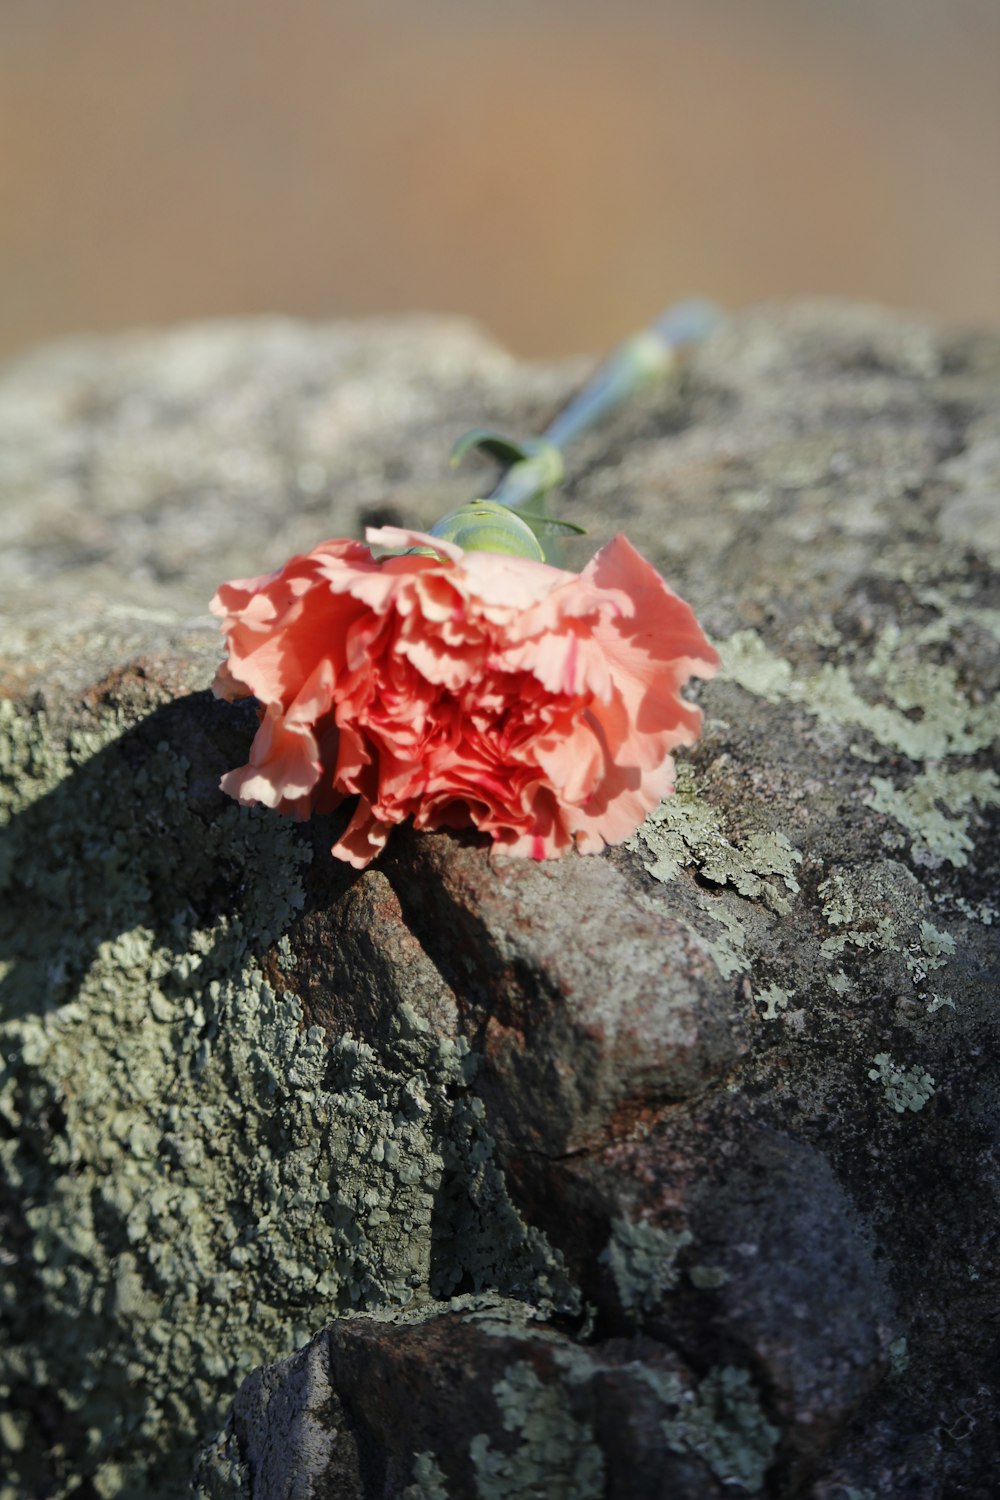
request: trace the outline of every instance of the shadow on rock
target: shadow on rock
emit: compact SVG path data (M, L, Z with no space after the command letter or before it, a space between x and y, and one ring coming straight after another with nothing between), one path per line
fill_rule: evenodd
M238 808L217 790L221 773L244 758L254 715L197 692L164 704L165 690L134 671L94 692L89 714L51 731L44 713L5 709L2 804L10 815L0 845L0 1230L5 1262L0 1373L21 1493L47 1495L80 1476L101 1474L102 1492L171 1493L186 1468L184 1436L217 1419L220 1394L231 1387L230 1361L265 1357L274 1340L233 1334L249 1317L239 1266L255 1256L263 1210L253 1174L233 1168L255 1152L289 1150L272 1047L278 1032L291 1059L302 1030L301 1012L280 1008L265 982L246 982L306 905L311 842L325 830L300 830L270 814ZM262 1290L283 1312L263 1319L287 1346L287 1327L311 1298L273 1258ZM299 1326L300 1339L314 1329L311 1311ZM198 1339L213 1324L229 1333ZM251 1009L260 1035L246 1034Z
M179 956L189 950L192 931L236 914L258 951L275 937L288 913L289 899L277 889L272 858L288 845L288 825L269 815L239 809L217 789L221 773L242 758L256 719L252 707L218 704L205 692L166 703L95 751L92 746L108 727L70 734L67 754L47 737L37 718L29 722L20 787L58 776L57 785L28 801L3 831L0 871L4 900L0 931L0 1016L45 1013L72 1000L101 945L142 926L156 944ZM310 859L308 844L300 833L300 866ZM291 902L293 908L305 902L301 885ZM11 777L15 797L20 782Z

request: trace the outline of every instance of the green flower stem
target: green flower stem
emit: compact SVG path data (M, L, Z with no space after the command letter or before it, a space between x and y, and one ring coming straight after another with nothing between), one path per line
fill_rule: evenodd
M717 312L707 302L689 301L668 310L654 325L623 343L597 370L592 378L553 421L541 438L519 442L484 427L464 434L455 445L451 462L457 462L471 448L480 449L506 466L490 494L473 499L444 516L429 530L431 536L455 542L467 550L484 550L562 563L559 537L581 529L552 519L547 512L547 496L565 477L563 451L568 444L611 415L631 397L675 368L679 348L704 336L716 322ZM411 550L432 554L430 547Z
M562 455L569 444L610 416L630 398L674 369L680 349L705 337L718 320L718 311L708 302L693 299L670 308L649 328L623 342L599 367L592 378L545 430L538 452L510 466L487 497L515 509L530 505L537 510L550 490L562 480Z

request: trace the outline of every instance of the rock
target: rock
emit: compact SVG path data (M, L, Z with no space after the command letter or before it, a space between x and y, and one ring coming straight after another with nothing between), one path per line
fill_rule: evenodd
M468 488L443 462L460 430L484 420L515 431L539 430L586 366L521 367L463 325L434 321L318 328L266 320L67 345L25 357L0 375L3 636L0 640L0 1058L0 1430L11 1456L1 1500L68 1493L167 1499L197 1480L210 1497L692 1496L988 1495L999 1455L994 1428L998 1089L996 987L998 601L994 545L1000 341L859 306L769 308L732 320L702 349L679 388L640 401L573 454L566 509L599 540L621 526L693 605L723 654L725 673L700 689L706 733L681 763L677 791L620 850L538 866L493 855L474 839L398 830L381 861L360 875L329 859L337 816L300 826L226 802L218 775L244 758L255 717L206 693L219 648L204 602L220 578L255 573L320 539L384 520L427 524Z
M734 1485L757 1490L773 1451L776 1432L765 1420L745 1374L727 1370L698 1384L665 1345L643 1338L611 1340L594 1349L527 1320L523 1304L499 1303L476 1310L453 1309L393 1328L370 1320L342 1320L322 1332L301 1354L248 1378L234 1403L231 1431L207 1458L208 1494L293 1495L445 1495L463 1500L492 1495L545 1495L557 1500L598 1500L605 1495L650 1500L669 1492L721 1498Z
M640 1330L680 1352L695 1370L706 1362L753 1371L771 1396L770 1414L783 1432L785 1464L799 1477L889 1371L892 1339L899 1333L893 1295L878 1263L875 1240L821 1152L755 1120L752 1111L713 1103L680 1122L671 1120L602 1152L579 1154L527 1179L516 1168L510 1179L523 1210L561 1252L591 1303L600 1309L598 1329L607 1336L627 1336Z
M730 988L712 961L709 945L681 922L647 902L607 860L553 862L506 861L501 878L476 848L457 849L438 840L401 841L384 866L408 921L456 995L462 1027L482 1059L480 1086L500 1147L552 1157L598 1147L632 1125L635 1115L696 1094L729 1070L746 1049L744 1020L732 1011Z

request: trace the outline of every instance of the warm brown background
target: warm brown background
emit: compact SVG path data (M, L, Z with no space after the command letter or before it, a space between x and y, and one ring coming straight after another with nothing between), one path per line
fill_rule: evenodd
M600 347L683 293L704 292L729 305L812 292L866 296L964 319L1000 323L1000 0L547 0L367 0L0 0L0 354L62 333L265 309L322 317L417 308L470 312L524 353Z

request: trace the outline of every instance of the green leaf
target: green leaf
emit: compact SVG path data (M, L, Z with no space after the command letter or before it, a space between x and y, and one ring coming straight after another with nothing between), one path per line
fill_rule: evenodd
M534 514L518 509L515 513L528 524L537 536L577 535L582 536L587 534L586 529L576 524L542 515Z
M456 441L451 450L450 461L453 466L457 465L468 451L478 449L506 465L513 465L532 456L532 444L525 445L487 428L476 428L465 433Z

